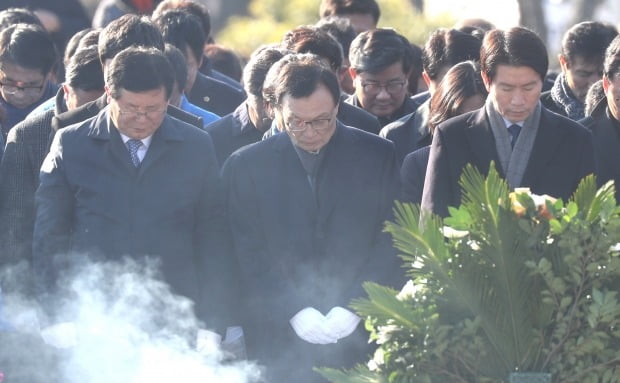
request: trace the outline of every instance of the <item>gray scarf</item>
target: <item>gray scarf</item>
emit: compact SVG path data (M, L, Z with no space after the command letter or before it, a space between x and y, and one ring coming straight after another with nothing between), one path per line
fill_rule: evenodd
M564 73L558 75L550 92L551 97L556 104L560 105L565 112L568 118L577 121L585 117L585 106L583 102L575 98L566 81Z

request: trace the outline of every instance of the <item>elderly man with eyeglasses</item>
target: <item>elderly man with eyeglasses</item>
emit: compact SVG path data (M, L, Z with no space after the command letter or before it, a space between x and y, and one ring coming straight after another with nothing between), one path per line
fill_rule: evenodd
M49 34L39 26L26 24L16 24L5 29L0 34L0 104L6 111L6 117L2 124L1 130L4 142L10 129L22 120L41 103L55 96L58 86L49 81L57 59L57 56L53 41Z
M362 282L370 280L399 287L404 277L390 240L382 230L384 221L390 217L393 202L398 192L399 178L393 143L372 134L344 125L337 120L340 91L336 74L317 55L296 53L285 56L270 68L263 87L263 97L272 107L275 121L282 133L238 150L227 159L222 169L227 211L233 240L234 254L239 268L243 300L238 318L244 327L248 357L266 365L268 382L314 382L323 381L312 370L312 366L350 367L366 360L371 351L363 325L353 313L345 309L352 298L363 296Z

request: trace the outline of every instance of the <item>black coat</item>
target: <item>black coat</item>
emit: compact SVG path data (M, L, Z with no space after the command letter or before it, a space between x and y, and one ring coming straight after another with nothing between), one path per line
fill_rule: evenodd
M197 106L220 116L224 116L234 111L245 99L245 93L241 90L217 80L206 76L198 71L193 87L187 97L190 102Z
M601 185L612 179L616 186L616 200L620 202L620 161L618 160L620 152L620 122L613 117L608 108L606 98L599 102L592 112L591 116L587 117L580 122L592 132L593 142L596 159L597 171L597 182Z
M406 156L401 167L401 182L402 188L401 197L402 201L421 204L425 177L429 158L430 150L430 145L414 151Z
M316 182L316 195L311 189L306 173L288 135L281 133L261 142L247 146L231 155L223 166L223 180L228 200L226 204L232 232L234 252L240 266L245 300L243 317L249 358L265 363L276 381L316 382L318 377L310 369L316 365L342 366L365 361L368 336L360 325L354 334L332 345L313 345L297 337L287 321L302 308L311 306L325 314L334 306L346 307L352 298L365 296L361 286L363 281L371 280L399 287L404 277L389 239L382 231L384 220L390 217L393 202L398 192L398 173L393 146L390 142L365 132L339 124L326 149Z
M492 131L486 115L485 108L480 109L448 120L436 128L431 147L422 200L422 207L443 216L447 216L448 206L459 206L462 192L458 183L463 169L467 163L472 163L482 174L487 174L491 161L494 161L499 172L503 175ZM530 188L533 193L541 195L545 194L567 200L574 191L583 177L594 172L595 168L594 152L591 134L580 124L542 108L538 131L522 181L522 186Z

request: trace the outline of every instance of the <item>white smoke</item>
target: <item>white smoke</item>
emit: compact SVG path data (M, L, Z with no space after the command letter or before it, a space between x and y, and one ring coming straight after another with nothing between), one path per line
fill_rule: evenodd
M15 333L27 333L35 338L44 337L48 343L54 343L53 356L42 358L41 363L27 368L40 369L44 379L45 370L57 369L60 383L160 383L176 381L187 383L202 382L242 383L259 381L260 369L251 363L234 360L213 343L205 342L203 325L194 315L193 304L189 299L173 294L169 286L160 280L156 262L126 259L121 262L88 263L77 267L63 283L67 291L61 302L57 304L55 318L64 322L36 333L40 328L33 318L32 302L27 302L4 290L4 312ZM39 356L20 340L10 345L0 343L0 353L23 353L25 358ZM19 383L19 379L11 381L8 372L4 383Z

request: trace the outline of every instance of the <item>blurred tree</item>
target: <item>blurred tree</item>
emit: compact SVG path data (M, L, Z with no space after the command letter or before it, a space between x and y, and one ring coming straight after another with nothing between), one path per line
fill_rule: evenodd
M593 20L595 12L599 6L603 4L605 0L574 0L575 4L574 9L574 13L572 22L568 25L573 25L583 21Z
M540 36L543 41L547 41L547 28L542 1L540 0L517 0L520 13L520 17L519 24L536 32ZM591 0L584 0L589 1Z
M286 31L303 24L314 24L318 19L318 1L298 0L252 0L248 7L247 16L233 16L228 20L228 24L216 35L216 41L221 44L232 48L246 59L260 44L279 42ZM428 19L415 10L411 0L381 0L381 16L378 27L392 27L416 44L423 44L430 32L439 27L448 27L454 24L454 20L451 16L443 15L436 19Z

